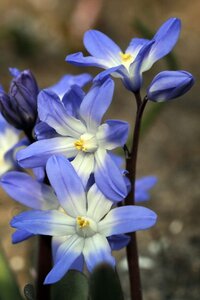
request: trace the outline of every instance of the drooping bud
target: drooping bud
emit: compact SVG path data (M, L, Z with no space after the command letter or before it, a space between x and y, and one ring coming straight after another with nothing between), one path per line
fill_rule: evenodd
M21 129L27 131L27 127L30 131L34 127L37 116L37 96L39 91L38 88L37 83L32 73L28 70L24 70L17 75L11 82L10 88L8 94L4 92L0 92L0 109L2 113L6 120L16 128Z
M161 72L157 75L155 77L150 85L147 90L147 96L149 100L156 102L161 102L171 100L180 96L184 94L192 87L194 83L194 79L192 75L188 72L184 71L164 71L162 72Z

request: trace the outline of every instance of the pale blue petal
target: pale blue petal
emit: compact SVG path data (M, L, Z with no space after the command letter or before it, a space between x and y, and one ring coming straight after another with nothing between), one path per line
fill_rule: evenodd
M169 53L175 45L179 37L181 28L181 22L179 19L175 18L170 18L161 26L155 35L152 40L156 41L155 42L152 46L150 51L148 55L144 61L142 65L142 72L149 70L154 63Z
M96 130L96 128L101 122L101 120L111 103L113 95L114 89L114 83L112 79L108 78L102 85L98 82L95 83L90 90L83 100L80 107L80 115L85 122L88 130L92 131L92 132Z
M75 118L68 113L62 102L56 94L52 92L47 90L44 90L39 93L38 98L38 112L40 120L46 123L51 127L55 129L58 134L65 136L79 137L82 133L84 133L86 129L82 122L81 121Z
M84 189L81 180L74 169L72 165L68 160L68 159L62 156L52 156L48 161L46 166L47 174L51 184L55 191L61 206L65 210L68 215L75 217L79 215L84 215L86 212L86 197Z
M57 258L56 255L56 253L61 244L63 244L66 240L70 238L70 236L56 236L52 238L52 253L54 264L57 262L56 259L56 257L58 261L60 258L57 254ZM84 271L83 270L84 264L84 258L82 254L71 264L70 269L76 270L80 272Z
M14 244L24 241L33 236L35 235L24 230L16 230L12 235L12 243Z
M104 149L100 148L96 151L95 155L95 159L96 163L94 174L96 183L99 188L104 194L107 198L113 201L121 201L126 197L127 193L127 189L125 181L121 171L111 158L109 154Z
M68 113L69 114L75 117L75 118L79 118L79 111L80 105L85 95L84 91L78 86L77 85L73 85L70 90L65 94L62 100L63 103Z
M117 65L115 64L120 64L120 55L121 50L118 45L114 42L107 36L103 33L99 31L95 30L89 30L85 33L83 42L85 47L89 53L95 57L109 61L112 64Z
M112 209L101 222L98 223L99 232L104 235L107 236L132 232L139 230L143 230L152 227L156 222L157 216L154 212L149 209L143 207L137 206L133 206L129 205L129 206L120 207Z
M145 201L149 200L150 196L149 191L157 182L157 178L154 176L147 176L136 180L135 185L135 200L136 204L138 202Z
M129 129L129 125L127 122L116 120L107 120L105 124L103 124L98 128L97 137L100 147L102 147L108 150L111 150L124 145L126 143L128 136Z
M1 185L10 197L22 204L34 209L53 209L58 207L58 202L54 193L51 187L43 183L41 183L34 179L29 175L25 173L14 171L7 173L1 177Z
M55 84L54 85L47 88L47 90L48 90L52 91L58 95L61 100L66 92L67 93L70 90L71 86L76 85L82 87L92 79L91 75L86 73L82 73L84 74L76 75L69 75L69 74L62 76L60 80Z
M107 240L103 235L97 233L93 236L85 240L85 243L83 251L84 258L88 269L90 272L98 265L102 263L107 263L113 267L115 266L115 260L111 253L111 249Z
M101 219L108 213L111 208L113 204L113 202L107 199L104 195L99 189L96 184L93 184L91 188L89 190L87 196L88 203L87 216L91 217L92 218L97 222Z
M47 161L52 155L57 154L62 154L68 157L69 158L75 157L78 151L75 147L74 145L75 139L71 138L60 137L56 137L51 139L46 139L38 141L32 144L28 147L17 152L17 160L20 166L24 167L25 168L33 168L43 166L45 166Z
M94 165L95 160L94 157L94 153L86 153L82 151L79 151L78 153L72 162L71 162L75 170L80 178L82 182L84 187L86 187L87 184L90 176L92 172L94 172Z
M84 239L77 236L78 235L74 235L70 237L62 244L61 244L57 251L56 256L56 263L52 269L48 274L45 279L44 284L51 284L56 282L60 280L70 268L73 263L80 255L82 251L84 243Z
M67 56L65 60L69 63L70 63L77 66L93 66L98 67L105 68L109 67L109 62L105 59L101 59L91 56L84 57L82 52L78 52L78 53L71 54Z
M132 58L133 56L133 60L134 60L139 52L142 48L144 46L148 44L149 42L149 40L148 39L138 38L133 38L130 43L125 53L131 54Z
M76 220L68 215L65 214L56 210L48 210L44 211L38 210L33 210L29 211L23 212L12 218L10 223L12 227L26 231L36 235L37 234L44 235L57 236L70 235L75 233L75 228Z

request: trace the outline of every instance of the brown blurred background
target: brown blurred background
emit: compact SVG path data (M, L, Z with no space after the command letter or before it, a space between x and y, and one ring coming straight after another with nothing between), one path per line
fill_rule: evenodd
M200 107L199 85L200 21L200 1L172 0L108 0L42 0L1 0L0 5L0 82L8 89L10 77L8 73L8 67L16 67L22 70L28 68L32 70L36 77L41 88L50 85L56 81L65 73L78 73L87 71L96 75L100 70L94 69L78 68L67 64L64 60L66 55L78 51L84 51L82 41L83 33L90 28L95 28L104 32L113 39L125 50L133 36L144 37L148 34L154 33L161 24L169 17L179 17L182 21L182 31L180 39L173 51L175 62L179 69L184 69L192 73L196 79L196 84L190 93L178 100L166 104L141 139L138 166L138 176L153 174L158 176L159 181L152 194L152 200L147 205L158 213L159 218L156 226L151 230L138 234L139 240L141 270L144 293L144 300L189 300L199 300L200 288L199 284L200 272L200 259L199 255L200 243L200 221L199 217L200 209L199 173L200 159L199 155L200 141L199 111ZM30 262L26 262L23 256L30 257L33 253L30 243L26 242L20 245L11 245L10 238L10 229L8 223L12 215L21 210L20 206L10 200L3 193L0 202L0 223L1 241L8 256L11 267L16 271L21 287L27 282L33 281L35 271ZM132 122L134 118L134 110L132 96L125 90L120 81L116 80L116 89L113 103L108 115L117 118L121 118ZM122 252L120 256L119 268L126 300L128 299L127 274L126 266ZM149 83L157 72L167 68L166 60L162 60L153 67L145 76L145 86ZM149 104L147 111L152 108L154 104Z

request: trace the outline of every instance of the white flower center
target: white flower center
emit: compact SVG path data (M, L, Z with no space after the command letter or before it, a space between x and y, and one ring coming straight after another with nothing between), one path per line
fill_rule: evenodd
M97 233L97 223L93 220L87 217L83 216L78 216L76 219L76 231L79 236L84 237L90 237Z
M75 141L74 145L76 149L77 149L84 152L88 152L92 153L96 151L98 147L98 142L97 144L96 136L92 134L88 133L83 133L85 134L81 135L79 140Z
M129 53L124 53L121 52L119 53L121 60L122 63L128 70L130 65L133 61L133 56Z

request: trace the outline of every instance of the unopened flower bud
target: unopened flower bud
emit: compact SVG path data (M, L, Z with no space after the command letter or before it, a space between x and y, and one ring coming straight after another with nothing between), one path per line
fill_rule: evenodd
M192 75L189 73L185 71L164 71L155 76L155 77L150 85L147 90L147 96L149 100L156 102L161 102L174 99L184 94L192 87L194 83L194 79Z
M19 129L23 130L27 128L30 129L34 127L37 116L37 103L38 87L35 79L32 73L28 70L24 70L17 75L11 82L10 88L8 94L4 92L0 92L0 108L3 115L10 124Z

